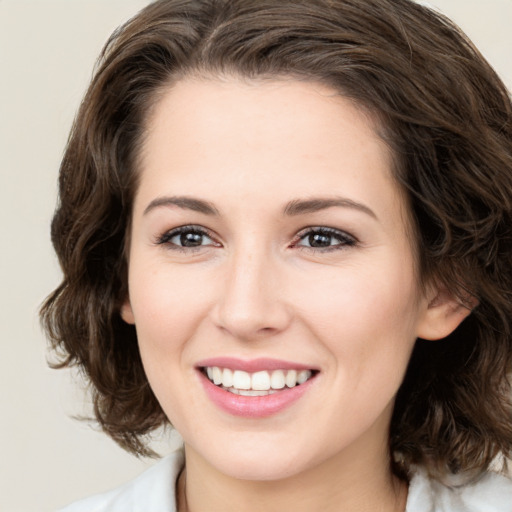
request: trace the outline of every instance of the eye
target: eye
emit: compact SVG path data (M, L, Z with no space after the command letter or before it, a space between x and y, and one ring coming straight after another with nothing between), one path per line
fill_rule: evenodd
M313 228L309 228L299 233L299 239L295 246L315 250L322 250L326 251L340 249L356 245L356 239L344 232L336 229L324 227L317 227Z
M182 250L191 249L196 249L203 246L218 246L218 244L212 239L210 235L205 229L198 226L181 226L181 227L171 230L165 233L157 239L157 244L161 245L165 245L172 249Z

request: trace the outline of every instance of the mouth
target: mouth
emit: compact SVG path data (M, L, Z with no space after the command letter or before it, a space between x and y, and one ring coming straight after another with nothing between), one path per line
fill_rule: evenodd
M212 403L223 411L235 416L252 419L264 418L278 414L296 403L302 403L304 396L315 396L313 390L318 379L319 369L295 362L268 358L260 358L249 360L245 360L229 357L215 357L198 362L196 368L201 383L206 395Z
M241 396L252 397L258 397L271 395L285 390L294 388L303 385L315 376L318 371L311 369L276 369L268 371L264 370L253 372L249 372L241 370L234 370L230 368L215 366L204 366L199 369L205 377L214 385L230 393Z

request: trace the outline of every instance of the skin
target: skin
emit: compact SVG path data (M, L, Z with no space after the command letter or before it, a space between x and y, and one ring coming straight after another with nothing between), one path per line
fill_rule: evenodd
M250 81L227 77L220 79L184 79L167 90L147 120L147 134L140 161L140 184L135 199L129 251L129 296L122 308L123 320L136 325L142 359L150 384L169 419L185 439L186 469L179 482L180 509L194 512L243 510L310 511L405 510L406 484L395 479L389 470L388 431L393 404L416 338L437 339L450 333L467 314L450 295L431 286L420 287L404 199L391 174L392 155L377 133L373 120L354 104L323 85L290 80ZM269 357L305 364L320 371L307 392L294 405L267 418L234 417L214 405L204 392L196 367L199 360L219 356L250 359ZM172 230L192 224L207 231L196 248L183 248ZM344 199L337 205L287 214L285 210L294 200ZM311 227L331 227L330 247L310 247ZM187 204L169 204L167 198L185 197L206 201L216 213L194 210Z

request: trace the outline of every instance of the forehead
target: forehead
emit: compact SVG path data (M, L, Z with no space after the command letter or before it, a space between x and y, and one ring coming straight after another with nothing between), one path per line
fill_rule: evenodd
M190 195L206 195L213 199L226 200L243 197L254 200L271 198L280 203L310 195L354 195L353 199L373 201L386 189L390 202L401 201L398 187L392 175L392 154L377 132L379 127L372 115L333 89L322 84L292 80L244 80L236 78L198 79L190 78L179 81L164 92L148 117L140 167L142 173L138 197L147 202L160 190Z

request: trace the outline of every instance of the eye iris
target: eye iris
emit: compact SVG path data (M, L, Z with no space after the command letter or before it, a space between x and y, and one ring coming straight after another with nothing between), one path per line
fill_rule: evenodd
M189 232L185 233L180 234L180 244L185 247L194 247L202 245L203 237L203 235L199 233Z
M331 245L332 237L331 235L320 233L314 233L309 235L308 240L310 246L313 247L326 247Z

